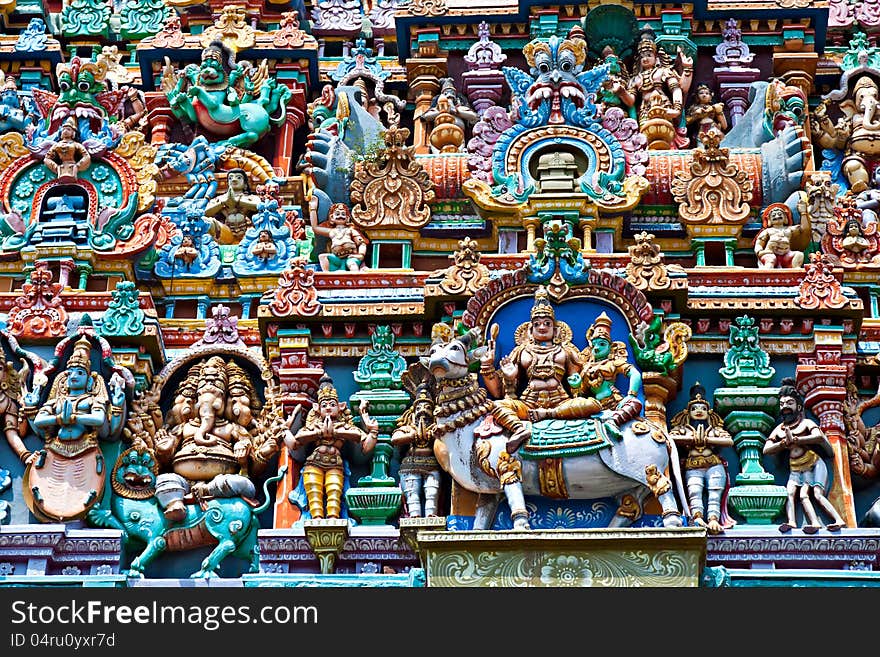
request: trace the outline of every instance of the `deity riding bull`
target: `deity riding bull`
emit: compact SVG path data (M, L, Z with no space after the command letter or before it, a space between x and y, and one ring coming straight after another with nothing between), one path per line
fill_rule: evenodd
M582 355L570 341L571 331L565 322L555 320L551 305L538 298L530 321L517 329L519 343L510 356L502 359L500 372L489 371L487 360L494 350L494 335L487 345L479 348L479 329L473 329L458 337L438 331L428 354L409 370L408 376L433 379L436 391L434 440L436 458L462 488L479 493L474 529L490 528L502 492L506 497L515 529L530 529L524 494L565 498L592 499L615 496L620 506L610 526L627 527L642 514L642 505L651 493L661 502L664 526L682 526L682 516L676 500L676 492L687 509L676 448L664 429L639 416L641 404L637 396L642 382L639 373L623 356L625 345L610 341L609 320L603 313L588 333L589 345ZM479 361L490 391L497 392L489 381L503 377L504 400L492 401L469 369ZM627 395L623 395L612 385L619 374L629 379ZM523 393L517 394L517 376L524 371L529 380ZM570 394L563 384L563 378L574 393ZM670 471L677 489L666 475Z

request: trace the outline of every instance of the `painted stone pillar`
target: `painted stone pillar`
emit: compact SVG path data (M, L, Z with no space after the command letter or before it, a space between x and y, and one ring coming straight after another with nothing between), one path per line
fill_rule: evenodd
M666 404L674 398L679 387L679 382L675 378L655 372L643 372L642 384L645 396L645 418L661 426L667 426L666 411Z
M391 435L399 418L410 403L410 395L402 389L401 376L406 368L406 361L394 348L394 335L388 325L376 327L371 336L371 347L359 362L354 378L361 390L352 396L349 403L353 414L357 417L361 400L369 401L369 415L379 423L378 439L373 453L371 473L359 479L357 487L350 488L345 495L349 512L365 525L383 525L398 514L402 501L402 490L388 473L392 454Z
M843 328L826 326L814 326L815 354L810 357L802 357L796 372L796 381L805 398L805 405L817 418L820 427L825 433L833 450L832 483L828 498L844 519L849 527L857 527L857 522L850 471L844 419L844 402L846 398L846 384L848 368L841 360Z
M730 348L724 356L724 367L719 371L727 386L715 390L716 410L725 421L725 426L732 436L740 464L740 471L729 493L729 504L748 524L769 525L783 509L786 501L786 489L775 484L773 475L765 471L761 460L764 444L769 433L776 424L775 416L778 403L778 388L767 386L776 371L770 365L769 354L759 346L757 322L745 314L737 319L730 326Z
M429 154L430 150L426 125L420 118L430 107L433 99L440 91L440 78L445 77L447 69L447 59L440 56L439 43L440 32L437 28L419 30L417 34L417 51L407 62L407 78L410 88L410 96L416 101L413 116L413 141L416 154Z
M151 145L156 146L161 144L168 143L170 132L175 119L167 100L167 96L161 92L147 92L145 95L146 104L148 112L148 120L151 132Z

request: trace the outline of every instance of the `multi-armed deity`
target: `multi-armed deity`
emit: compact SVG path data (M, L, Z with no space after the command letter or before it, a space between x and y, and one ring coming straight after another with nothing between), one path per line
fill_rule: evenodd
M184 496L191 491L198 496L227 497L254 497L256 493L252 478L262 472L278 448L283 431L273 399L261 409L255 388L247 371L233 359L218 354L202 360L191 366L175 391L172 404L163 425L154 438L156 456L161 466L170 470L157 478L156 495L170 521L182 521L185 517Z
M653 30L644 30L637 46L638 63L625 88L619 81L611 88L626 106L636 109L640 130L648 139L648 148L654 150L680 148L686 144L686 136L682 135L681 125L684 109L684 102L690 87L693 75L693 60L680 49L674 66L664 51L658 47Z
M303 427L294 435L287 435L287 447L291 452L312 445L312 451L305 461L301 476L307 498L309 513L313 519L326 518L339 518L342 512L342 500L345 478L345 463L342 456L342 448L347 442L358 443L365 454L371 453L376 443L379 424L368 415L368 402L362 400L359 410L360 419L364 429L358 427L351 412L345 403L341 403L335 387L329 377L324 377L319 385L316 404L306 417Z
M84 335L73 344L65 369L57 374L44 400L37 408L30 403L42 397L37 387L26 395L24 412L35 432L44 442L44 447L33 457L24 457L28 465L24 477L24 489L29 508L40 520L56 522L81 518L103 497L106 468L99 441L118 437L123 425L126 402L125 382L114 372L107 384L101 374L94 369L92 362L92 342Z

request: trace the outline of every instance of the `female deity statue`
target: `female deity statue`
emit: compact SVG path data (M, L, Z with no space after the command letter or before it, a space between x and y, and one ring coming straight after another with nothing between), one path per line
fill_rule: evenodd
M603 311L585 333L588 345L581 354L583 365L581 372L584 390L592 397L588 400L595 403L599 410L612 410L611 421L619 427L638 416L642 409L642 404L638 397L642 381L641 374L635 366L628 362L628 353L625 343L611 340L611 331L612 321ZM616 386L616 380L619 374L628 378L627 394L623 396Z
M78 128L75 117L70 116L63 124L60 130L60 139L52 145L46 154L43 161L46 168L56 175L58 179L75 180L80 172L84 171L91 165L91 157L87 149L76 140Z
M677 129L681 123L684 99L689 90L693 74L693 60L679 49L678 58L683 68L680 73L668 62L666 53L658 48L652 30L644 30L637 47L638 65L625 88L619 80L612 84L611 89L627 107L636 108L640 131L648 137L649 149L664 150L676 147Z
M236 168L227 171L227 190L224 194L209 201L204 212L207 217L222 216L222 221L214 220L212 231L219 244L238 244L252 225L251 216L257 211L260 201L259 196L252 194L247 174L244 169Z
M686 124L689 129L695 129L696 142L699 143L701 135L709 131L714 126L722 133L726 132L728 125L724 112L724 103L716 103L711 88L704 83L697 86L695 102L688 109L686 115Z

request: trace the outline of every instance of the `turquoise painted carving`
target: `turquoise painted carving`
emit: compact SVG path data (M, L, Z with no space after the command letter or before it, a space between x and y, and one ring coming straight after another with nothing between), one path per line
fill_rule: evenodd
M558 271L566 282L573 285L585 284L589 277L590 268L580 252L581 246L580 239L573 237L571 223L564 223L554 222L544 226L544 238L535 239L535 253L531 254L528 269L527 280L532 283L547 283L554 275Z
M46 25L42 18L38 17L34 17L30 19L27 27L22 31L15 45L16 51L33 52L38 52L46 49L48 36L46 33Z
M213 277L221 266L219 245L209 233L210 224L202 214L201 209L196 205L188 205L167 213L180 230L171 238L170 243L163 247L154 268L156 275L162 278L169 278L178 276L200 278Z
M290 228L285 221L285 216L279 206L278 200L269 196L265 196L258 204L257 211L252 218L253 226L247 230L237 249L233 270L236 275L252 275L268 273L279 273L286 269L291 258L298 255L298 244L292 237Z
M32 99L27 95L20 95L15 80L12 76L1 76L0 81L0 123L0 134L10 131L25 133L37 121L37 109Z
M389 326L385 325L378 325L371 337L371 347L359 362L357 370L354 374L355 382L364 390L391 389L402 389L401 377L407 366L406 359L394 350L394 336Z
M646 327L641 335L644 346L640 345L637 335L629 335L629 341L634 353L637 364L644 371L656 372L664 376L668 376L681 365L687 355L686 341L691 338L691 329L681 322L673 322L662 332L662 314L655 314L653 319Z
M137 39L154 35L162 30L166 19L171 11L166 5L164 0L127 0L120 12L122 21L121 28L121 33L124 38L132 38Z
M724 356L724 367L719 371L727 385L735 387L750 385L766 386L775 373L775 369L771 367L769 354L761 348L758 336L758 328L754 319L746 315L735 319L730 328L730 348Z
M103 0L73 0L61 10L62 33L67 37L104 36L108 36L109 21L111 14L111 4Z
M173 204L179 204L188 199L208 199L213 197L216 192L218 185L214 175L218 161L225 152L227 147L226 142L210 143L203 135L199 135L188 144L170 143L159 145L155 161L157 165L170 171L184 176L191 185L183 197L172 198Z
M134 336L142 334L144 330L144 311L140 309L138 303L139 291L131 281L121 281L117 283L107 310L103 315L99 333L106 336Z
M266 480L263 489L265 500L260 506L254 508L241 497L214 497L206 502L204 511L200 504L187 504L185 518L179 522L168 521L156 498L156 484L158 465L152 453L131 448L121 454L113 470L111 482L114 493L109 509L93 508L86 517L93 526L117 529L123 532L125 542L146 542L146 548L132 561L128 576L142 577L145 569L165 551L180 551L216 544L214 550L208 555L192 578L209 578L217 576L217 569L227 556L232 555L248 560L250 573L259 572L259 553L257 543L257 532L260 526L258 516L268 508L271 502L268 492L269 485L282 479L288 468L282 467L276 475Z
M211 135L222 138L224 144L242 147L250 146L264 136L272 126L279 126L286 120L286 105L292 94L291 90L270 77L265 60L258 68L236 62L234 54L220 41L215 41L203 50L201 64L187 66L172 87L165 89L173 113L180 119L198 125Z

